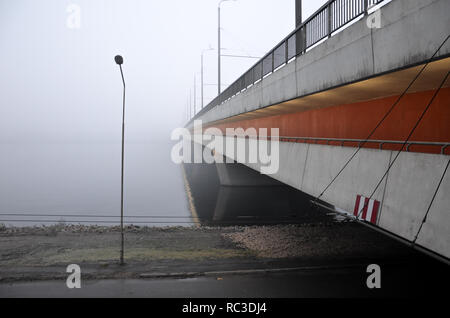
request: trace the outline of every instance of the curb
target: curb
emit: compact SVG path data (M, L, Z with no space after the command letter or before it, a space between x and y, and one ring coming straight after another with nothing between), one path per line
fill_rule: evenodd
M333 270L340 269L353 268L363 266L362 264L352 264L354 265L338 266L325 266L305 267L283 268L254 269L244 270L215 271L203 272L186 272L164 273L143 273L138 276L144 279L167 278L183 278L206 277L226 276L235 275L264 274L273 273L279 273L301 271L326 270Z

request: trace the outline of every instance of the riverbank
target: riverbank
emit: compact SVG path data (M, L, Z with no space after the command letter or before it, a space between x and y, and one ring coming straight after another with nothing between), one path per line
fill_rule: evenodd
M125 227L125 266L120 266L118 262L120 243L120 229L116 227L69 225L62 224L43 227L0 227L0 281L23 281L66 278L66 266L75 263L81 266L84 279L125 278L154 277L172 274L251 270L290 268L305 266L349 266L373 261L382 262L400 262L408 260L416 255L412 250L374 231L369 230L355 222L317 224L262 226L197 227L166 227L162 228L130 226Z

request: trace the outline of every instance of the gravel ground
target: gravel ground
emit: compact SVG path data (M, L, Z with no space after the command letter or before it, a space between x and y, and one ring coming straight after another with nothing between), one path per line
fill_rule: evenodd
M308 264L330 265L343 264L357 260L400 258L411 256L411 250L400 244L378 233L355 223L319 223L300 225L209 227L166 227L162 228L130 226L125 227L125 253L126 267L117 267L120 243L120 227L110 227L61 224L43 227L0 227L0 281L13 280L25 280L65 276L65 266L73 263L80 264L93 278L124 277L136 277L139 273L158 272L187 272L248 269L256 268L308 266Z
M337 257L341 256L350 257L354 256L363 257L389 255L406 252L404 248L388 239L375 232L356 224L346 223L348 224L329 224L319 225L315 224L305 225L264 226L256 227L247 227L239 231L228 233L222 235L242 248L253 251L258 257L267 258L292 258Z

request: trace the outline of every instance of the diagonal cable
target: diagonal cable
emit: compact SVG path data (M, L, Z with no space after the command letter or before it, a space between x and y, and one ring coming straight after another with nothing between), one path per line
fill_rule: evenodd
M392 112L401 100L406 94L412 86L417 80L427 67L433 60L436 56L440 50L448 40L450 38L450 34L446 38L431 57L427 61L421 69L406 88L393 104L383 117L369 134L367 138L362 142L360 144L357 149L340 170L338 173L325 188L320 195L316 197L313 203L315 204L325 193L330 187L337 179L347 167L354 158L365 145L375 132Z
M430 211L435 199L443 181L448 169L450 165L450 159L449 159L443 173L441 178L435 191L432 199L428 207L424 217L417 233L412 243L414 245L415 245L419 235L421 231L423 226L426 222Z
M409 140L424 117L447 80L450 74L448 71L440 85L433 95L430 101L424 110L414 126L411 130L408 136L394 158L381 178L374 189L369 198L357 215L358 220L364 209L366 209L369 201L370 201L387 175L398 158L409 141Z

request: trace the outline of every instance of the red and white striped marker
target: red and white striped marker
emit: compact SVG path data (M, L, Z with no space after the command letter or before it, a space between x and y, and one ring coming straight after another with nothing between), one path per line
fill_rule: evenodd
M380 202L373 199L370 199L360 195L357 195L354 211L354 215L355 217L359 215L359 220L363 220L371 223L376 225L378 213L380 205Z

